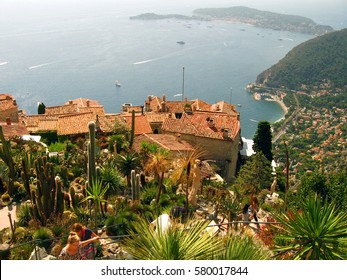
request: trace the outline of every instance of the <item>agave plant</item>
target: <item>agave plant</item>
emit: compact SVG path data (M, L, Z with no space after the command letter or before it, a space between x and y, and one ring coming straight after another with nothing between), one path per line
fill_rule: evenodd
M194 222L190 222L185 225L188 226L184 229L176 224L172 225L169 229L164 232L157 232L152 228L150 226L148 220L142 219L137 223L133 223L134 229L130 231L130 238L125 239L124 243L127 250L135 259L146 260L202 260L213 259L220 255L222 251L222 244L216 237L212 237L204 231L207 225L205 221Z
M279 229L279 234L275 240L277 240L277 250L280 255L285 255L290 258L295 259L311 259L316 260L323 259L327 260L342 259L347 259L347 215L343 212L338 212L333 204L325 203L316 195L310 196L301 212L293 213L285 213L276 217L277 220L282 223Z

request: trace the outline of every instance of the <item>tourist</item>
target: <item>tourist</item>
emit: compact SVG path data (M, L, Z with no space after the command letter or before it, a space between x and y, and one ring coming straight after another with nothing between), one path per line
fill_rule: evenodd
M62 250L58 258L61 260L80 260L85 259L83 251L83 249L91 243L95 242L100 238L97 236L84 241L81 241L77 233L72 231L71 231L68 237L68 240L66 245Z
M259 202L258 201L257 197L253 196L255 197L252 197L251 202L251 208L253 216L253 218L255 221L258 229L260 229L259 222L258 224L258 219L257 215Z
M250 218L249 209L250 205L249 204L245 204L244 208L243 206L242 217L242 221L244 221L248 223L243 223L244 226L248 225L250 220L251 220Z
M71 230L77 233L81 241L85 241L95 237L99 237L98 238L100 237L96 234L90 229L86 227L79 223L74 223ZM83 248L84 259L94 259L95 253L96 255L96 249L95 245L91 243L92 244L89 244Z

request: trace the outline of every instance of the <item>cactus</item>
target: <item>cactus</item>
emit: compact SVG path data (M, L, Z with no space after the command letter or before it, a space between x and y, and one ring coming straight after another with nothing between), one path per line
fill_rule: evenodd
M96 126L94 122L89 122L88 126L89 130L89 134L88 151L88 182L90 186L91 182L95 181L96 177L96 170L95 155L96 151L95 136L95 132Z
M65 190L68 190L69 186L68 171L66 166L62 166L61 169L60 175L62 180L63 186Z
M28 172L26 161L22 157L22 167L23 167L21 172L21 176L23 183L25 189L29 196L30 201L32 199L31 197L30 182Z
M136 191L136 200L140 200L140 178L141 178L140 174L137 174L136 177L136 189L135 187Z
M11 153L11 148L9 143L5 140L1 124L0 127L0 144L1 142L0 149L0 157L5 163L8 166L9 170L9 175L8 194L11 196L15 195L14 194L14 190L15 175L16 175L14 162Z
M139 200L140 194L140 174L136 174L135 170L132 170L131 173L131 182L132 196L132 201Z
M35 162L35 167L37 178L37 187L36 192L31 192L34 216L36 220L40 221L42 225L45 225L47 221L50 217L54 215L58 216L62 214L64 210L63 203L63 194L61 188L61 183L59 179L55 179L55 175L54 168L53 164L48 162L46 157L39 157Z
M72 207L76 207L77 205L77 200L75 194L75 190L73 186L72 185L69 189L69 190L71 201L70 203Z

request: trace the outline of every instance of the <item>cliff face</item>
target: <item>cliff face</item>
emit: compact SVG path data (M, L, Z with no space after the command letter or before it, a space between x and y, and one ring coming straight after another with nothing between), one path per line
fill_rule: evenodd
M259 74L256 80L256 84L264 84L265 86L276 87L284 86L291 89L298 89L303 84L309 85L319 83L323 80L329 80L335 87L342 87L346 85L347 69L347 29L342 29L344 30L329 33L325 35L317 37L299 45L292 50L281 60L276 64Z

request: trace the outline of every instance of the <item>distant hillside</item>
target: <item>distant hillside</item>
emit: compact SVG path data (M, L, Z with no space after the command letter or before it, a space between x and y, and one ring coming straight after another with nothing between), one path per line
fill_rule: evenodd
M316 24L313 20L302 16L281 14L265 11L261 11L256 9L240 6L234 6L236 7L222 8L207 8L194 10L194 14L207 17L211 19L218 19L234 21L251 24L263 28L268 28L278 30L285 30L287 31L305 33L315 35L321 35L333 31L333 28L329 26L321 25Z
M302 84L310 85L319 83L323 80L330 80L333 85L337 87L342 87L346 85L347 79L347 29L330 33L314 38L299 45L293 49L281 60L270 68L261 73L256 79L256 83L271 87L277 87L284 86L290 89L299 89Z
M208 20L204 17L194 16L190 16L175 14L169 14L161 15L153 13L144 13L139 15L130 17L131 20L153 20L172 19L191 20Z

